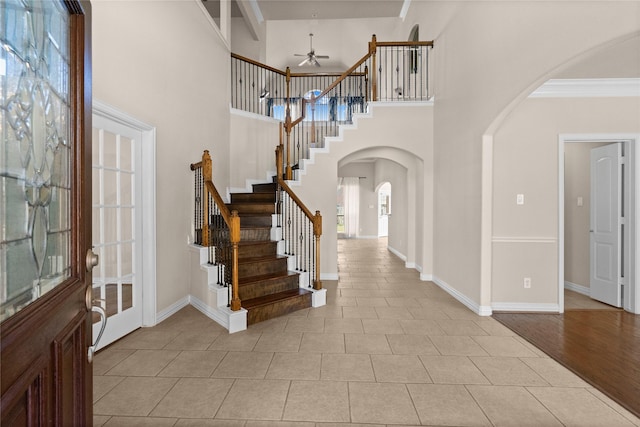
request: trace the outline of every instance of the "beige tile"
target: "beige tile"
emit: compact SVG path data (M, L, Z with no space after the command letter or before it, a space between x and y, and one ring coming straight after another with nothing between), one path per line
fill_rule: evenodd
M127 377L109 376L99 376L93 375L93 401L94 403L105 395L126 378Z
M509 386L497 386L472 385L466 386L469 391L490 421L497 427L509 427L513 426L532 427L538 427L543 426L547 427L562 426L562 424L531 394L523 387Z
M194 330L182 331L180 334L165 346L164 349L193 350L206 350L215 340L222 333L218 330L203 330L198 329Z
M174 378L136 377L127 377L94 404L94 414L99 415L142 416L147 416L178 380Z
M590 386L587 390L597 398L613 409L615 411L631 422L636 426L640 427L640 419L616 402L611 399L600 391Z
M136 352L108 371L107 375L128 376L155 376L173 360L177 357L180 352L175 350L137 350Z
M250 326L250 331L253 333L263 332L276 333L283 333L287 323L288 318L283 316L256 323Z
M363 333L364 331L361 319L357 318L344 318L336 319L327 318L325 321L325 333Z
M409 307L408 310L412 315L414 319L429 319L433 320L442 319L450 319L444 312L439 309L433 308L413 307Z
M488 354L483 348L469 337L457 336L438 336L434 335L429 337L438 350L442 355L463 356L487 356Z
M150 416L185 418L213 418L225 397L233 384L233 380L229 379L193 378L181 378L160 402L156 408L151 412Z
M111 417L109 416L94 415L93 418L93 427L101 427L105 425L106 423Z
M386 299L382 296L378 297L364 296L357 296L356 299L357 305L360 307L373 307L388 306ZM368 292L371 293L371 291Z
M297 421L293 422L289 421L267 421L251 420L247 420L245 426L246 427L315 427L318 425L313 422L303 422Z
M500 357L470 357L473 362L490 382L495 385L543 386L549 385L546 381L518 358Z
M389 297L385 299L387 300L387 304L391 307L421 308L420 304L415 298L405 297ZM411 310L408 311L411 313Z
M398 307L383 306L379 307L375 307L375 309L379 319L398 319L396 320L405 319L413 319L413 317L409 311L406 307Z
M309 311L308 318L321 317L327 319L338 319L342 318L342 309L340 306L332 305L324 305L326 306L316 307Z
M119 350L113 347L109 347L100 351L95 355L93 363L93 375L103 375L115 366L134 353L136 351L131 349Z
M324 332L324 317L289 317L287 324L285 328L285 333L306 332Z
M473 340L477 342L484 350L492 356L513 357L536 357L536 354L512 337L508 336L473 336Z
M204 350L206 351L197 350L197 351L188 350L183 351L160 372L157 376L174 377L209 377L228 352Z
M372 319L377 319L378 317L374 307L365 307L357 306L355 307L343 307L343 317L346 318Z
M255 332L248 330L243 331L230 334L220 334L208 349L210 350L231 351L252 351L262 334L261 332Z
M374 381L375 378L371 362L370 356L365 354L322 354L321 377L322 380L349 381Z
M438 355L440 354L429 338L423 335L407 335L391 334L386 337L393 354L433 355Z
M464 386L460 385L425 384L408 384L407 387L412 398L421 421L424 425L457 426L491 426L490 422Z
M303 335L299 351L302 352L331 353L345 353L345 345L344 334L340 333L321 333L305 332Z
M531 387L527 390L532 394L566 426L614 426L618 427L629 426L633 426L633 424L621 415L608 406L585 389L578 388L544 387Z
M170 330L164 331L153 328L141 328L131 333L113 344L112 347L119 350L128 349L138 350L139 349L161 349L178 336L181 332L178 330Z
M112 417L103 425L107 427L169 427L174 426L177 420L174 418L166 418L144 417Z
M420 335L428 335L432 336L439 335L445 335L444 331L438 325L435 320L429 319L421 319L417 320L400 320L399 322L405 334Z
M253 351L272 352L298 352L302 336L302 332L288 332L276 333L264 332L256 344ZM305 318L300 318L303 320L307 320L306 316Z
M355 297L349 297L331 296L327 295L327 305L337 306L344 307L357 307L357 302Z
M469 358L464 356L435 356L421 355L420 358L427 370L434 383L445 384L489 384L489 381Z
M487 332L483 329L475 322L472 320L448 319L441 319L436 322L444 332L448 335L473 336L478 336L487 335Z
M555 387L589 387L589 384L554 360L547 358L521 358L520 360L523 362L543 378L551 385Z
M352 422L361 423L381 423L396 424L400 423L411 424L421 424L405 384L356 382L349 382L349 394L351 409Z
M481 328L487 332L487 334L494 336L514 336L515 334L513 331L503 325L499 322L493 319L489 320L491 321L486 321L476 322Z
M321 354L317 353L275 353L266 374L266 379L301 380L316 380L320 379L321 360Z
M323 381L292 381L284 411L283 420L302 421L333 422L350 422L350 417L349 399L347 382Z
M403 334L404 332L398 320L394 319L362 319L363 327L366 334Z
M175 425L175 427L244 427L247 423L243 420L226 420L204 419L179 419Z
M377 382L415 383L431 383L432 381L417 355L371 355L371 360Z
M218 365L211 376L214 378L264 378L273 357L273 353L263 352L229 352Z
M346 353L379 354L392 354L386 335L378 334L345 334Z
M215 417L218 419L243 419L266 420L279 420L281 419L290 383L284 380L236 380Z

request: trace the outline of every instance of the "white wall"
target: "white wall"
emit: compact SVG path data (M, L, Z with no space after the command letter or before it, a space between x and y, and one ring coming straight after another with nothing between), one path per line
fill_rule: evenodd
M483 140L488 141L507 114L531 91L557 70L585 54L614 40L637 33L640 29L640 2L544 2L528 1L496 2L466 2L458 5L458 10L446 10L451 19L446 25L437 23L432 31L428 25L436 17L428 11L440 12L443 7L436 2L426 2L415 8L413 1L406 21L408 26L420 22L421 36L435 38L433 79L435 96L434 121L435 208L434 215L434 272L440 282L464 297L476 310L486 312L491 303L491 269L496 263L491 261L491 170L488 164L483 171ZM494 217L492 226L501 225Z
M559 134L592 133L637 133L640 129L640 103L638 98L530 98L519 105L495 134L493 157L493 261L492 302L506 305L510 304L549 305L558 304L558 161ZM523 289L523 277L532 277L532 289ZM516 194L525 194L525 205L516 205Z
M257 181L262 182L270 182L270 177L276 173L275 158L275 150L279 143L279 121L263 116L247 113L232 108L230 120L230 165L230 192L236 192L244 189L251 191L250 184Z
M196 1L137 1L117 2L97 1L92 3L93 35L93 96L151 125L156 126L157 211L157 313L188 296L189 255L187 251L187 241L191 234L192 209L191 190L194 182L188 164L200 160L203 149L209 149L213 157L214 177L225 188L229 180L229 51L210 22L207 14Z

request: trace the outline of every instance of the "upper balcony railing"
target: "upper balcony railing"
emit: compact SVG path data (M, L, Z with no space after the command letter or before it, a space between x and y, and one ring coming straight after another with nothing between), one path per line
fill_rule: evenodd
M366 112L369 101L425 101L429 99L429 72L428 53L434 42L377 42L375 35L369 43L368 52L348 70L343 73L292 73L289 68L282 71L234 54L231 61L232 93L232 107L267 116L283 121L286 134L285 151L285 161L286 179L291 179L292 173L299 165L301 159L307 158L311 148L324 146L324 136L337 136L339 124L351 123L354 114Z

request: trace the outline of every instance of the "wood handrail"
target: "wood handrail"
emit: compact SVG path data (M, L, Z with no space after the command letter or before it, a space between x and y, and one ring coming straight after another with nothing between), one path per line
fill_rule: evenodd
M203 243L210 244L209 235L209 207L208 196L211 195L223 218L229 229L230 242L232 246L231 287L232 285L232 298L230 304L231 311L237 311L241 309L241 302L238 296L238 254L240 238L240 219L237 210L230 211L219 193L212 180L212 164L210 155L208 150L204 150L202 157L202 161L190 165L191 171L202 167L202 176L205 188L205 197L203 203L203 212L204 222L202 226Z
M243 56L237 54L231 53L231 57L239 60L247 62L251 64L268 70L281 75L285 76L286 72L280 70L270 66L261 63Z

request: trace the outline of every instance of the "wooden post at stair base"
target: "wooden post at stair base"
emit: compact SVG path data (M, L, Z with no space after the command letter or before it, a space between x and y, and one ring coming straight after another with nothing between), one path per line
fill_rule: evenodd
M322 233L322 217L319 210L317 210L313 222L313 228L315 239L316 253L316 257L315 261L316 265L314 282L313 287L314 289L318 290L322 289L322 284L320 278L320 237Z
M212 181L212 162L208 150L204 150L202 157L202 174L204 193L203 192L204 200L202 201L203 209L202 240L203 246L210 246L211 244L210 238L209 215L209 192L207 187L204 183L208 181Z
M372 57L372 101L377 101L377 72L376 57L377 47L376 43L377 41L375 33L372 37L372 40L369 44L369 51Z
M292 125L290 103L290 90L291 72L289 67L287 67L286 72L286 115L285 119L286 141L286 163L285 180L292 180L292 171L290 159L291 157L291 133Z
M238 256L240 237L240 219L237 210L233 210L231 214L230 235L230 239L232 247L232 288L231 311L237 311L241 309L241 301L238 295Z

